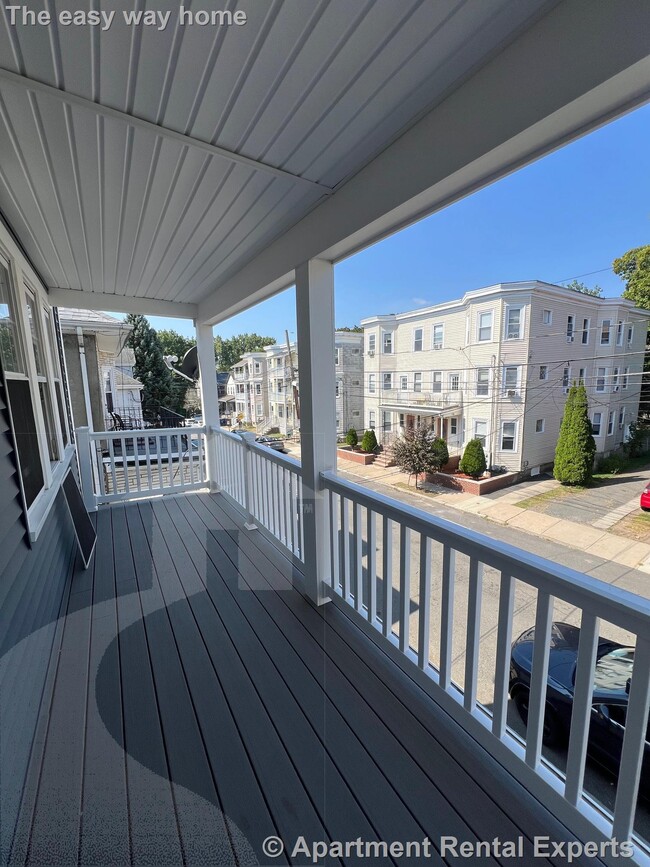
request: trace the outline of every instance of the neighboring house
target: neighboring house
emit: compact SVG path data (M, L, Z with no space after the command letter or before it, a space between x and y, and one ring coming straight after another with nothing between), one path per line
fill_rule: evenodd
M144 385L132 376L135 360L133 351L124 345L131 328L123 321L106 313L81 309L59 308L59 316L70 391L72 413L75 427L87 425L96 430L109 429L114 426L115 416L119 416L127 425L142 424L141 393Z
M271 345L260 352L246 353L237 365L232 368L226 397L223 402L231 407L234 396L233 420L255 425L259 434L276 430L285 436L299 427L299 411L296 407L294 384L299 387L299 372L297 344L293 343L288 347L284 344ZM342 434L351 427L363 431L363 334L350 332L335 332L336 395L337 433Z
M591 418L598 453L608 453L623 444L631 422L637 418L647 327L650 314L622 298L597 298L545 282L534 281L499 284L466 293L462 299L405 313L377 316L363 320L365 347L365 404L366 426L375 428L380 441L388 442L409 427L427 423L458 453L473 436L482 439L489 463L513 470L536 472L552 463L566 395L572 382L583 382L587 388Z

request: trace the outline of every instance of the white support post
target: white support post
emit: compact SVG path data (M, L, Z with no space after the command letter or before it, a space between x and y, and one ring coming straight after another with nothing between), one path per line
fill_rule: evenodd
M253 512L252 462L251 457L250 444L255 442L255 434L251 433L246 433L241 436L244 453L244 483L245 509L247 513L247 519L243 527L249 531L258 529ZM273 497L279 497L279 491L273 491Z
M216 374L213 327L209 325L195 324L197 343L197 351L200 375L200 385L203 419L206 431L206 463L208 483L211 491L220 491L218 484L216 442L217 433L212 428L218 429L220 424L219 417L218 392Z
M330 540L328 536L328 504L326 494L321 488L320 472L336 470L336 422L334 344L334 287L332 263L322 260L309 260L296 268L297 337L299 358L300 425L301 457L303 480L303 506L305 590L309 598L318 605L328 601L328 587L330 583Z
M75 433L75 437L80 477L83 501L88 512L93 512L97 510L97 506L95 494L92 463L90 449L90 430L88 426L76 428Z

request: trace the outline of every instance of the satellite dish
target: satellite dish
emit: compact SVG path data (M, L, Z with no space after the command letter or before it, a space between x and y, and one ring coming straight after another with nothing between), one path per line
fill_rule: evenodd
M164 356L165 363L169 370L191 382L194 383L199 379L199 371L197 345L193 345L185 354L179 366L173 366L178 360L177 356Z

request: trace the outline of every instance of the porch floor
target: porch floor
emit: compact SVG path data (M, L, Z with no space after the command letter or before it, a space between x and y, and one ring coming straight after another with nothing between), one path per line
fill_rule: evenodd
M14 865L211 865L312 863L306 854L289 855L300 836L309 841L433 841L430 863L440 863L440 836L453 835L461 841L523 838L524 862L534 864L531 839L536 833L566 840L566 831L495 763L332 604L316 611L291 585L292 565L258 533L244 531L241 517L220 495L194 494L101 509L97 514L98 542L92 566L73 575L51 674L53 688L36 739L12 856ZM358 858L354 854L318 863L425 863L425 858ZM274 859L264 854L261 843L269 836L281 837L289 852ZM485 856L479 863L498 863Z

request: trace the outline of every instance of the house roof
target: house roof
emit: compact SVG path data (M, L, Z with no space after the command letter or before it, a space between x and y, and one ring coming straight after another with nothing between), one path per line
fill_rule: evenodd
M58 310L60 323L63 330L75 329L80 326L84 331L130 331L131 327L123 320L104 312L88 309L59 307Z

